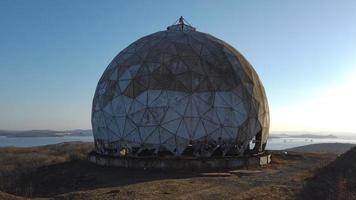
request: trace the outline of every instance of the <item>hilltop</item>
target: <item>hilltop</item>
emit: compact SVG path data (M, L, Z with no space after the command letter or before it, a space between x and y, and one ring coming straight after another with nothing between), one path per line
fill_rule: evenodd
M298 147L286 149L286 151L290 151L304 153L308 152L309 153L327 153L340 154L344 153L349 150L353 147L356 146L356 144L344 143L321 143L319 144L312 144Z
M57 199L139 199L147 198L152 199L222 199L226 198L241 199L295 199L302 190L305 180L313 176L316 170L328 164L336 158L336 154L298 153L290 152L286 154L282 151L272 151L272 162L268 167L249 168L263 171L261 173L253 174L248 176L238 175L211 177L202 176L201 172L195 171L186 172L182 171L132 170L120 168L98 166L86 161L86 155L94 146L90 143L76 142L27 148L20 148L12 147L0 148L0 190L4 192L0 194L0 199L22 199L26 198ZM223 170L217 172L229 172Z
M299 199L308 200L316 200L335 199L339 200L350 199L356 199L356 147L355 147L343 154L324 168L318 170L313 177L307 179L305 186L299 196Z

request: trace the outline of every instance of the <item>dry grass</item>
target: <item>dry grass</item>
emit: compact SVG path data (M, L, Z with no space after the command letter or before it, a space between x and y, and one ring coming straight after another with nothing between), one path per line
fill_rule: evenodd
M24 174L30 173L36 170L41 167L61 163L68 162L68 161L85 159L87 154L94 146L90 143L83 143L80 142L76 143L65 143L54 145L50 145L42 147L21 148L11 147L0 148L0 191L9 191L13 193L20 194L27 196L32 196L32 191L33 189L31 184L24 186L19 187L19 181Z
M299 196L299 199L321 200L328 199L345 200L349 200L356 199L356 148L354 148L349 151L345 153L340 156L334 161L325 167L320 169L316 172L312 178L308 179L302 191Z
M278 151L272 152L272 163L266 167L249 168L264 171L259 174L247 176L213 177L200 177L199 172L131 170L121 168L97 166L85 160L88 151L92 150L92 145L88 143L67 143L69 144L49 145L44 147L26 148L0 148L0 179L2 190L9 193L29 197L35 197L43 199L81 199L85 200L112 199L212 199L236 199L240 200L259 199L295 199L302 188L305 179L312 177L317 169L326 165L334 159L336 155L322 154L294 153L284 154ZM0 192L0 199L22 199L22 198ZM341 189L349 187L349 182L343 181L337 186Z
M24 200L24 198L12 195L2 192L0 192L0 199L3 200Z

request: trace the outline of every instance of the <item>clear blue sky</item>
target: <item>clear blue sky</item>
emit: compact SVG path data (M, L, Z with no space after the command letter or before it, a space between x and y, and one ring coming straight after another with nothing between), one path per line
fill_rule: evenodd
M114 56L129 44L143 36L164 29L182 15L200 31L209 33L229 43L239 50L254 66L264 84L269 100L272 119L271 130L356 131L356 125L342 125L351 121L341 121L344 115L352 117L348 110L355 111L354 104L342 107L345 111L336 108L336 105L345 104L342 99L356 99L354 95L348 96L347 88L356 89L356 60L356 1L352 0L329 1L325 0L311 0L287 1L283 0L235 1L183 1L109 1L35 0L31 1L21 0L0 0L0 129L57 129L90 128L91 104L97 82L106 67ZM329 122L325 116L329 107L333 107ZM310 124L321 115L326 119ZM309 116L308 120L300 120L305 114ZM333 120L339 120L336 125L331 126ZM334 98L336 93L341 98Z

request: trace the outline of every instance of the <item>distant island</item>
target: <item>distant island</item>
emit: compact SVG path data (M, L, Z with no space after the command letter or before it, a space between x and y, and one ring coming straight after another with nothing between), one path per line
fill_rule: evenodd
M92 136L92 130L90 129L76 129L74 130L67 130L63 131L53 130L28 130L20 131L4 130L0 130L0 136L13 137L56 137L75 136Z

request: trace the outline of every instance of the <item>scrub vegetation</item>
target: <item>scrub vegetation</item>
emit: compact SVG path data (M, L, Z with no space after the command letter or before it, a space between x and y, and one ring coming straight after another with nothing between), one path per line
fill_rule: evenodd
M263 172L248 174L238 174L232 173L228 177L229 170L214 171L216 175L223 171L224 176L203 176L200 171L189 171L133 170L114 167L105 167L92 164L86 160L87 153L93 149L93 145L89 143L64 143L60 144L28 148L18 148L14 147L0 148L0 199L20 200L27 199L123 199L238 199L242 200L253 199L275 200L276 199L355 199L355 161L356 147L342 155L326 153L320 153L272 151L272 163L265 167L250 168L247 170L258 170Z

